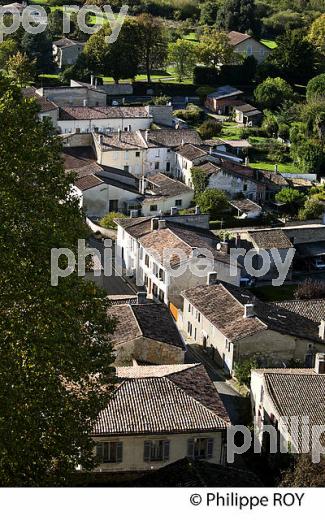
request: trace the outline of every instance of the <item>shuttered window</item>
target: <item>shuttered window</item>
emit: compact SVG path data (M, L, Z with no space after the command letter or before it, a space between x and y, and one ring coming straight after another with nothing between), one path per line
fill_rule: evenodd
M213 450L214 438L193 438L189 439L188 438L187 455L189 458L198 459L208 459L213 457Z
M123 458L123 442L105 442L103 443L98 443L96 446L96 457L100 463L118 463L122 462Z
M146 462L161 461L165 461L169 460L170 441L166 440L157 440L153 441L144 441L144 461Z

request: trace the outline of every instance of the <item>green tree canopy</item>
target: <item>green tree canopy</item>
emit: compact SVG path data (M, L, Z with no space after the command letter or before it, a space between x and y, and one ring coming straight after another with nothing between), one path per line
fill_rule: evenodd
M25 33L21 41L21 45L22 49L28 56L31 60L36 58L36 68L39 73L52 71L53 67L52 40L49 31L44 31L37 34L33 34L26 32Z
M15 84L20 87L24 87L31 83L35 79L36 71L36 60L30 60L26 54L18 51L17 53L9 57L7 61L6 68L6 72L9 79Z
M170 64L174 65L178 81L182 81L184 79L193 75L193 70L196 64L197 57L196 46L194 43L183 39L179 39L174 43L169 43L169 52L168 57Z
M268 109L273 110L277 108L282 105L284 101L292 100L294 96L294 93L292 88L286 81L279 77L275 78L269 77L260 84L257 87L254 92L255 99L262 107Z
M260 25L258 22L256 15L256 8L254 0L225 0L218 11L217 20L217 25L226 31L231 31L233 30L245 33L249 31L258 36L260 32Z
M228 203L227 198L224 192L215 188L207 188L204 192L197 194L196 201L200 208L201 212L205 213L209 213L212 220L216 220L223 214L224 210L228 207Z
M323 73L313 78L308 82L307 87L306 97L308 102L319 100L324 100L325 102L325 73Z
M275 198L277 202L286 204L288 208L289 212L295 214L298 209L302 207L305 201L305 195L299 191L295 189L291 188L284 188L276 194Z
M0 482L2 486L40 486L65 484L79 463L88 471L94 466L93 443L90 436L99 412L106 405L112 379L112 352L108 337L113 330L112 322L107 317L107 298L92 282L86 282L75 272L59 281L57 286L51 285L51 250L64 247L77 256L77 241L86 237L87 231L78 201L70 191L75 175L65 173L61 157L61 145L50 124L38 121L38 107L34 101L22 97L20 91L0 78L0 175L1 179L0 202L0 312L0 402ZM66 262L61 258L60 267L65 268Z
M159 19L152 16L150 14L144 13L136 18L136 22L138 26L139 33L139 37L137 41L137 48L140 54L141 62L146 71L148 83L151 83L151 75L153 70L164 66L167 58L168 50L168 41L163 23Z
M308 40L325 56L325 13L315 19L310 28L308 35Z
M229 40L227 32L221 32L215 29L207 29L202 36L198 48L198 53L199 59L204 65L216 68L220 66L220 64L230 64L242 62L242 58L237 52L236 54Z

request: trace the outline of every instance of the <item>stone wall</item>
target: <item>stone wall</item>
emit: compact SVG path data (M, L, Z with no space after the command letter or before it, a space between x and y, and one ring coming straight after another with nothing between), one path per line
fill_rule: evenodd
M115 363L118 365L123 365L132 363L132 359L154 364L184 364L185 346L184 349L168 344L143 337L139 337L131 341L120 344L115 346L114 351L116 355Z

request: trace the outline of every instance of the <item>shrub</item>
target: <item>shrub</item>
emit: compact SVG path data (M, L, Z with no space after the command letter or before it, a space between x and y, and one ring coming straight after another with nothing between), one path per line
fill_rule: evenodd
M323 205L317 198L311 197L306 200L304 207L299 210L298 215L299 220L315 219L321 216L324 210L324 206Z
M186 109L184 111L183 109L177 110L174 113L175 116L186 121L187 122L192 125L196 125L202 123L205 117L205 113L204 110L196 105L192 104L188 104Z
M258 365L256 357L252 357L243 360L235 364L234 370L234 374L239 383L243 385L250 386L251 374L251 370L255 368L258 368Z
M101 218L99 225L107 229L113 229L113 230L117 229L117 225L115 224L114 219L120 218L119 219L127 218L124 214L116 212L110 212Z
M325 297L325 282L320 280L306 279L303 283L299 285L294 294L294 297L301 300L305 300L323 298Z
M197 194L196 201L199 206L202 213L209 213L211 220L217 220L219 216L223 213L228 206L228 202L226 196L224 192L215 188L208 188L203 193Z
M211 118L208 119L202 123L198 129L198 131L202 139L210 139L216 136L220 135L222 128L222 124L221 122Z

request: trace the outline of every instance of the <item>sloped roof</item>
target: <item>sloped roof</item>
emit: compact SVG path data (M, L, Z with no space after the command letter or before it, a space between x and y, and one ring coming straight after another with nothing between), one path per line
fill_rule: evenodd
M229 97L238 96L244 93L243 92L243 91L229 85L225 85L215 89L217 90L207 95L208 98L213 98L218 100L223 99Z
M65 48L78 45L83 46L85 45L85 43L77 41L72 40L68 38L63 38L53 42L54 45L59 48Z
M288 310L294 313L309 319L319 324L322 319L325 319L325 299L314 299L310 300L293 300L273 302L280 308Z
M237 200L233 200L229 202L231 206L232 206L240 211L244 212L248 212L253 211L262 210L261 206L256 203L257 202L252 201L249 199L239 199Z
M93 435L120 435L206 432L226 429L230 424L229 418L217 391L203 366L197 365L184 365L181 371L178 364L174 372L162 370L161 375L139 377L142 367L136 367L136 371L126 373L125 369L117 370L118 385L106 407L99 415L97 422L93 430ZM148 374L148 367L143 367L144 371Z
M231 45L235 46L247 40L253 38L250 35L236 31L231 31L228 33L228 37Z
M293 246L289 239L282 229L272 229L268 230L261 230L249 231L249 236L257 247L261 249L267 249L274 248L283 249L292 248Z
M109 316L116 319L116 328L112 337L113 343L117 345L140 337L144 337L171 345L184 349L184 344L174 321L168 309L162 304L148 304L124 305L116 305L109 308L108 312Z
M29 98L35 98L40 108L40 113L58 110L58 107L54 102L50 101L45 97L39 95L36 91L37 89L34 87L30 86L22 89L22 93L24 97Z
M318 325L313 321L284 308L280 308L276 305L272 303L266 303L259 300L248 290L220 283L215 285L207 286L201 286L186 290L181 294L217 328L231 341L235 341L267 329L276 331L282 334L305 338L320 343L324 343L319 336ZM254 303L254 316L248 318L244 318L244 304Z
M192 193L194 194L193 190L183 183L166 175L161 173L155 174L147 177L147 181L146 198L150 198L148 199L151 200L158 198L165 197L177 196L186 193ZM148 194L149 190L153 194Z
M73 106L66 106L64 107L60 107L59 112L59 120L90 120L133 118L150 118L147 109L144 107L113 107L109 106L97 107Z
M183 157L188 160L192 161L196 159L204 157L204 156L208 155L208 151L191 144L186 144L182 146L181 146L177 149L177 153L178 153Z

